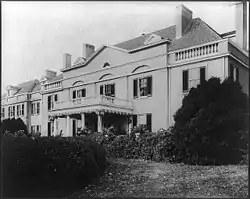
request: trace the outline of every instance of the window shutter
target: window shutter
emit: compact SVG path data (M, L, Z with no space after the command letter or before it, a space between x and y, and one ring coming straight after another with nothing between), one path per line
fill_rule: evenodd
M133 115L133 127L136 126L137 126L137 115Z
M37 102L37 114L40 114L40 102Z
M115 97L115 84L112 84L111 87L111 96Z
M147 128L151 133L152 129L152 114L150 113L151 114L147 114L146 119L146 124Z
M230 70L229 74L230 72L229 76L233 81L234 75L234 68L233 64L230 64Z
M103 95L103 85L101 85L100 88L100 95Z
M48 96L48 108L50 111L51 105L51 96Z
M72 99L75 99L76 97L76 90L74 90L73 93Z
M205 69L206 68L200 68L200 85L202 83L206 80Z
M86 89L82 89L82 97L86 97Z
M148 77L147 78L147 89L148 95L152 95L152 76Z
M239 70L236 66L235 71L236 69L236 81L239 82Z
M184 70L186 71L183 71L183 78L182 76L183 84L183 92L188 90L188 70Z
M133 82L133 94L134 98L137 98L138 96L138 79L134 79Z
M54 96L54 100L56 103L58 99L58 95L56 93Z

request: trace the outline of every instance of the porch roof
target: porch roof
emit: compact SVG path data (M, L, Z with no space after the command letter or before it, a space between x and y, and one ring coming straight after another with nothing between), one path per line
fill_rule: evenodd
M54 117L61 116L65 116L75 114L88 113L99 112L110 113L122 115L132 115L133 113L133 109L112 107L113 106L108 106L98 105L100 106L88 107L81 107L65 110L59 110L53 111L49 113L49 116L56 116Z

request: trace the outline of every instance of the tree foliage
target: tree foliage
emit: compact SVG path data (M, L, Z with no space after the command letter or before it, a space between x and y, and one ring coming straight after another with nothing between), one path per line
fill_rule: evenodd
M192 88L187 96L184 97L181 108L176 113L174 116L175 125L174 126L174 136L176 141L175 145L180 152L180 158L187 163L196 164L219 164L238 163L241 159L243 151L247 151L248 146L249 108L249 97L243 92L240 84L229 79L225 80L221 83L219 78L212 78L200 85L196 88Z

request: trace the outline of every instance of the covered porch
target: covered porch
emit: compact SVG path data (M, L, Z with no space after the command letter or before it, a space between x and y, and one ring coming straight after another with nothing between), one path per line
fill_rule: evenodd
M49 116L49 123L48 136L53 135L57 135L61 133L66 137L73 136L77 136L77 128L83 128L87 127L94 132L98 132L103 133L103 129L111 126L111 125L116 127L117 131L125 133L130 133L132 125L132 117L133 113L132 110L126 109L119 109L112 107L102 107L90 108L88 109L83 107L77 110L73 110L52 112Z

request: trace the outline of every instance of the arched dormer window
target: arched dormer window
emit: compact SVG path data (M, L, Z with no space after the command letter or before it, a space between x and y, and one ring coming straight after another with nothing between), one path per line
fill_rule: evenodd
M107 62L105 62L103 66L103 68L108 67L111 65Z

